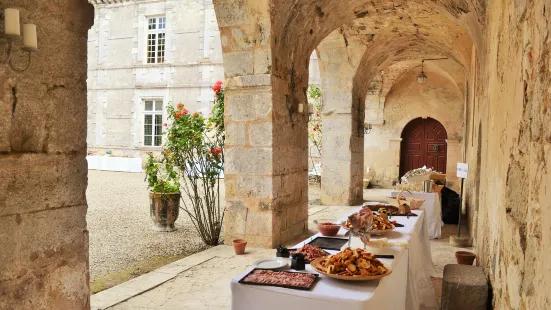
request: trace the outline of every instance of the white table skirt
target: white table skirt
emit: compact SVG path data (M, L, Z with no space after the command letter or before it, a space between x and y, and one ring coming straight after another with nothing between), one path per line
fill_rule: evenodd
M435 192L430 193L420 192L413 192L413 197L419 199L423 199L425 200L421 208L421 209L426 211L426 219L429 236L430 239L437 239L441 237L441 228L443 224L442 220L441 209L441 202L439 194ZM391 197L396 197L401 191L391 191ZM407 197L411 196L409 192L405 192L401 195Z
M375 309L383 309L396 310L405 309L406 300L407 252L399 248L394 250L386 249L385 253L394 254L396 259L381 259L384 263L392 265L393 270L392 274L378 281L358 282L348 282L332 279L322 275L311 291L305 291L266 286L259 286L239 284L238 281L250 271L240 274L231 281L232 299L232 310L245 310L260 309L264 310L301 309L331 310L340 309L360 310ZM307 270L313 272L309 264Z
M358 282L352 283L331 279L322 275L315 287L310 291L303 291L266 286L258 286L241 284L237 283L246 273L241 274L231 279L232 310L251 309L326 309L406 309L410 310L427 309L437 309L436 299L430 278L434 268L430 254L430 247L427 230L424 218L424 212L419 210L414 212L420 216L414 217L393 217L405 227L398 228L384 236L390 242L409 241L409 248L404 248L395 246L378 249L367 249L382 254L394 254L396 259L380 259L387 264L391 264L393 270L392 274L379 281ZM351 247L363 247L363 243L357 237L353 237ZM308 242L320 234L315 235L296 245L296 247ZM338 234L342 236L345 231L341 229ZM312 271L308 265L307 270ZM348 247L348 243L342 247ZM333 253L337 251L327 251Z

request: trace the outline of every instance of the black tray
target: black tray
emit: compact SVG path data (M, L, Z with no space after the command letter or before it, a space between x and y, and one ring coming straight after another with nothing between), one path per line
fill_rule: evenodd
M348 238L345 239L341 238L337 238L323 237L319 236L309 242L308 244L315 246L317 246L323 249L340 251L343 245L347 243L348 242Z
M389 259L394 259L394 255L378 254L374 255L376 257L374 258Z
M409 215L395 214L397 215L388 215L389 218L399 216L404 217L409 216L413 217L417 217L418 215L414 213L413 213Z
M305 259L305 263L308 264L312 263L311 262L311 261ZM293 248L295 249L289 249L289 251L295 251L299 249L297 248ZM327 255L331 255L331 254L325 251L324 251ZM292 254L291 255L290 253L289 258L292 258Z
M268 269L259 268L255 268L238 281L238 283L243 284L249 285L268 286L287 288L291 289L302 290L307 291L312 289L315 285L319 279L319 275L317 274L312 273L315 277L314 281L312 282L310 286L306 288L302 287L283 285L272 284L262 283L246 282L245 279L248 276L253 272L257 270L270 270ZM276 271L272 270L271 271L277 272L298 273L302 273L300 272L280 271Z

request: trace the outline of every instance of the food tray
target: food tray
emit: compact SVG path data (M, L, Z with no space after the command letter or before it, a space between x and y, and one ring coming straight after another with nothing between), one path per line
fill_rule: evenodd
M311 261L305 259L305 263L308 264L310 264ZM293 249L289 249L289 251L295 251L299 249L297 248ZM331 255L331 254L325 251L323 251L327 254L325 255ZM292 254L291 255L290 253L289 258L292 258Z
M313 246L317 246L322 249L340 251L343 245L347 243L348 239L337 238L323 237L319 236L307 243Z
M412 213L408 215L404 214L402 214L388 215L389 219L392 217L400 216L403 217L409 216L414 217L418 216L417 214L413 213Z
M315 285L319 279L319 275L314 273L310 273L315 276L315 278L308 288L286 285L282 285L272 284L262 283L246 282L245 279L248 276L252 273L257 270L267 270L265 269L259 268L255 268L249 272L238 281L238 283L243 284L250 285L265 286L269 286L285 288L291 289L308 291L312 289ZM278 271L275 272L294 273L300 273L300 272ZM272 271L274 270L269 270Z
M372 234L377 235L381 235L383 234L394 230L396 226L392 225L394 226L390 229L382 230L377 230L373 229L371 232Z
M381 275L371 276L346 276L326 273L320 263L324 259L322 258L313 261L311 265L312 268L319 273L331 278L347 281L362 281L377 280L387 276L392 273L392 269L390 265L383 264L387 269L387 273Z

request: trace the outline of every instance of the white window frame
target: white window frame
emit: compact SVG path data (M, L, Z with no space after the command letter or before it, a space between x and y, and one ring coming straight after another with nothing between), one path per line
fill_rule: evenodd
M166 15L159 15L155 16L146 16L146 43L145 62L148 64L161 64L166 62L166 19ZM162 35L163 36L162 41L163 44L159 44L160 39L158 37ZM154 35L156 39L150 39L150 35ZM162 46L162 57L160 54L160 46ZM154 54L154 57L150 57L151 50ZM155 29L150 29L150 25L154 25ZM151 24L152 21L155 24Z
M147 99L142 99L143 110L142 121L142 145L145 147L161 147L163 143L163 137L162 133L163 131L164 115L163 111L165 106L163 98L149 98ZM146 144L146 121L145 119L147 115L151 115L151 145ZM156 124L155 122L157 114L161 116L160 127L160 132L155 132ZM146 102L152 102L152 109L147 111L146 107ZM155 138L160 136L160 144L155 146ZM161 109L156 109L157 103L161 103Z

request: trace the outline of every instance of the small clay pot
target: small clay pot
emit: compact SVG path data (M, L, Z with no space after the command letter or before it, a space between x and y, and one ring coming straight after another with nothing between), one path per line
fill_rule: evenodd
M458 264L469 265L473 265L473 263L476 257L477 256L473 253L465 251L458 251L455 253L456 259Z
M247 241L242 239L234 239L232 242L236 255L241 255L245 253L245 249L247 244Z

